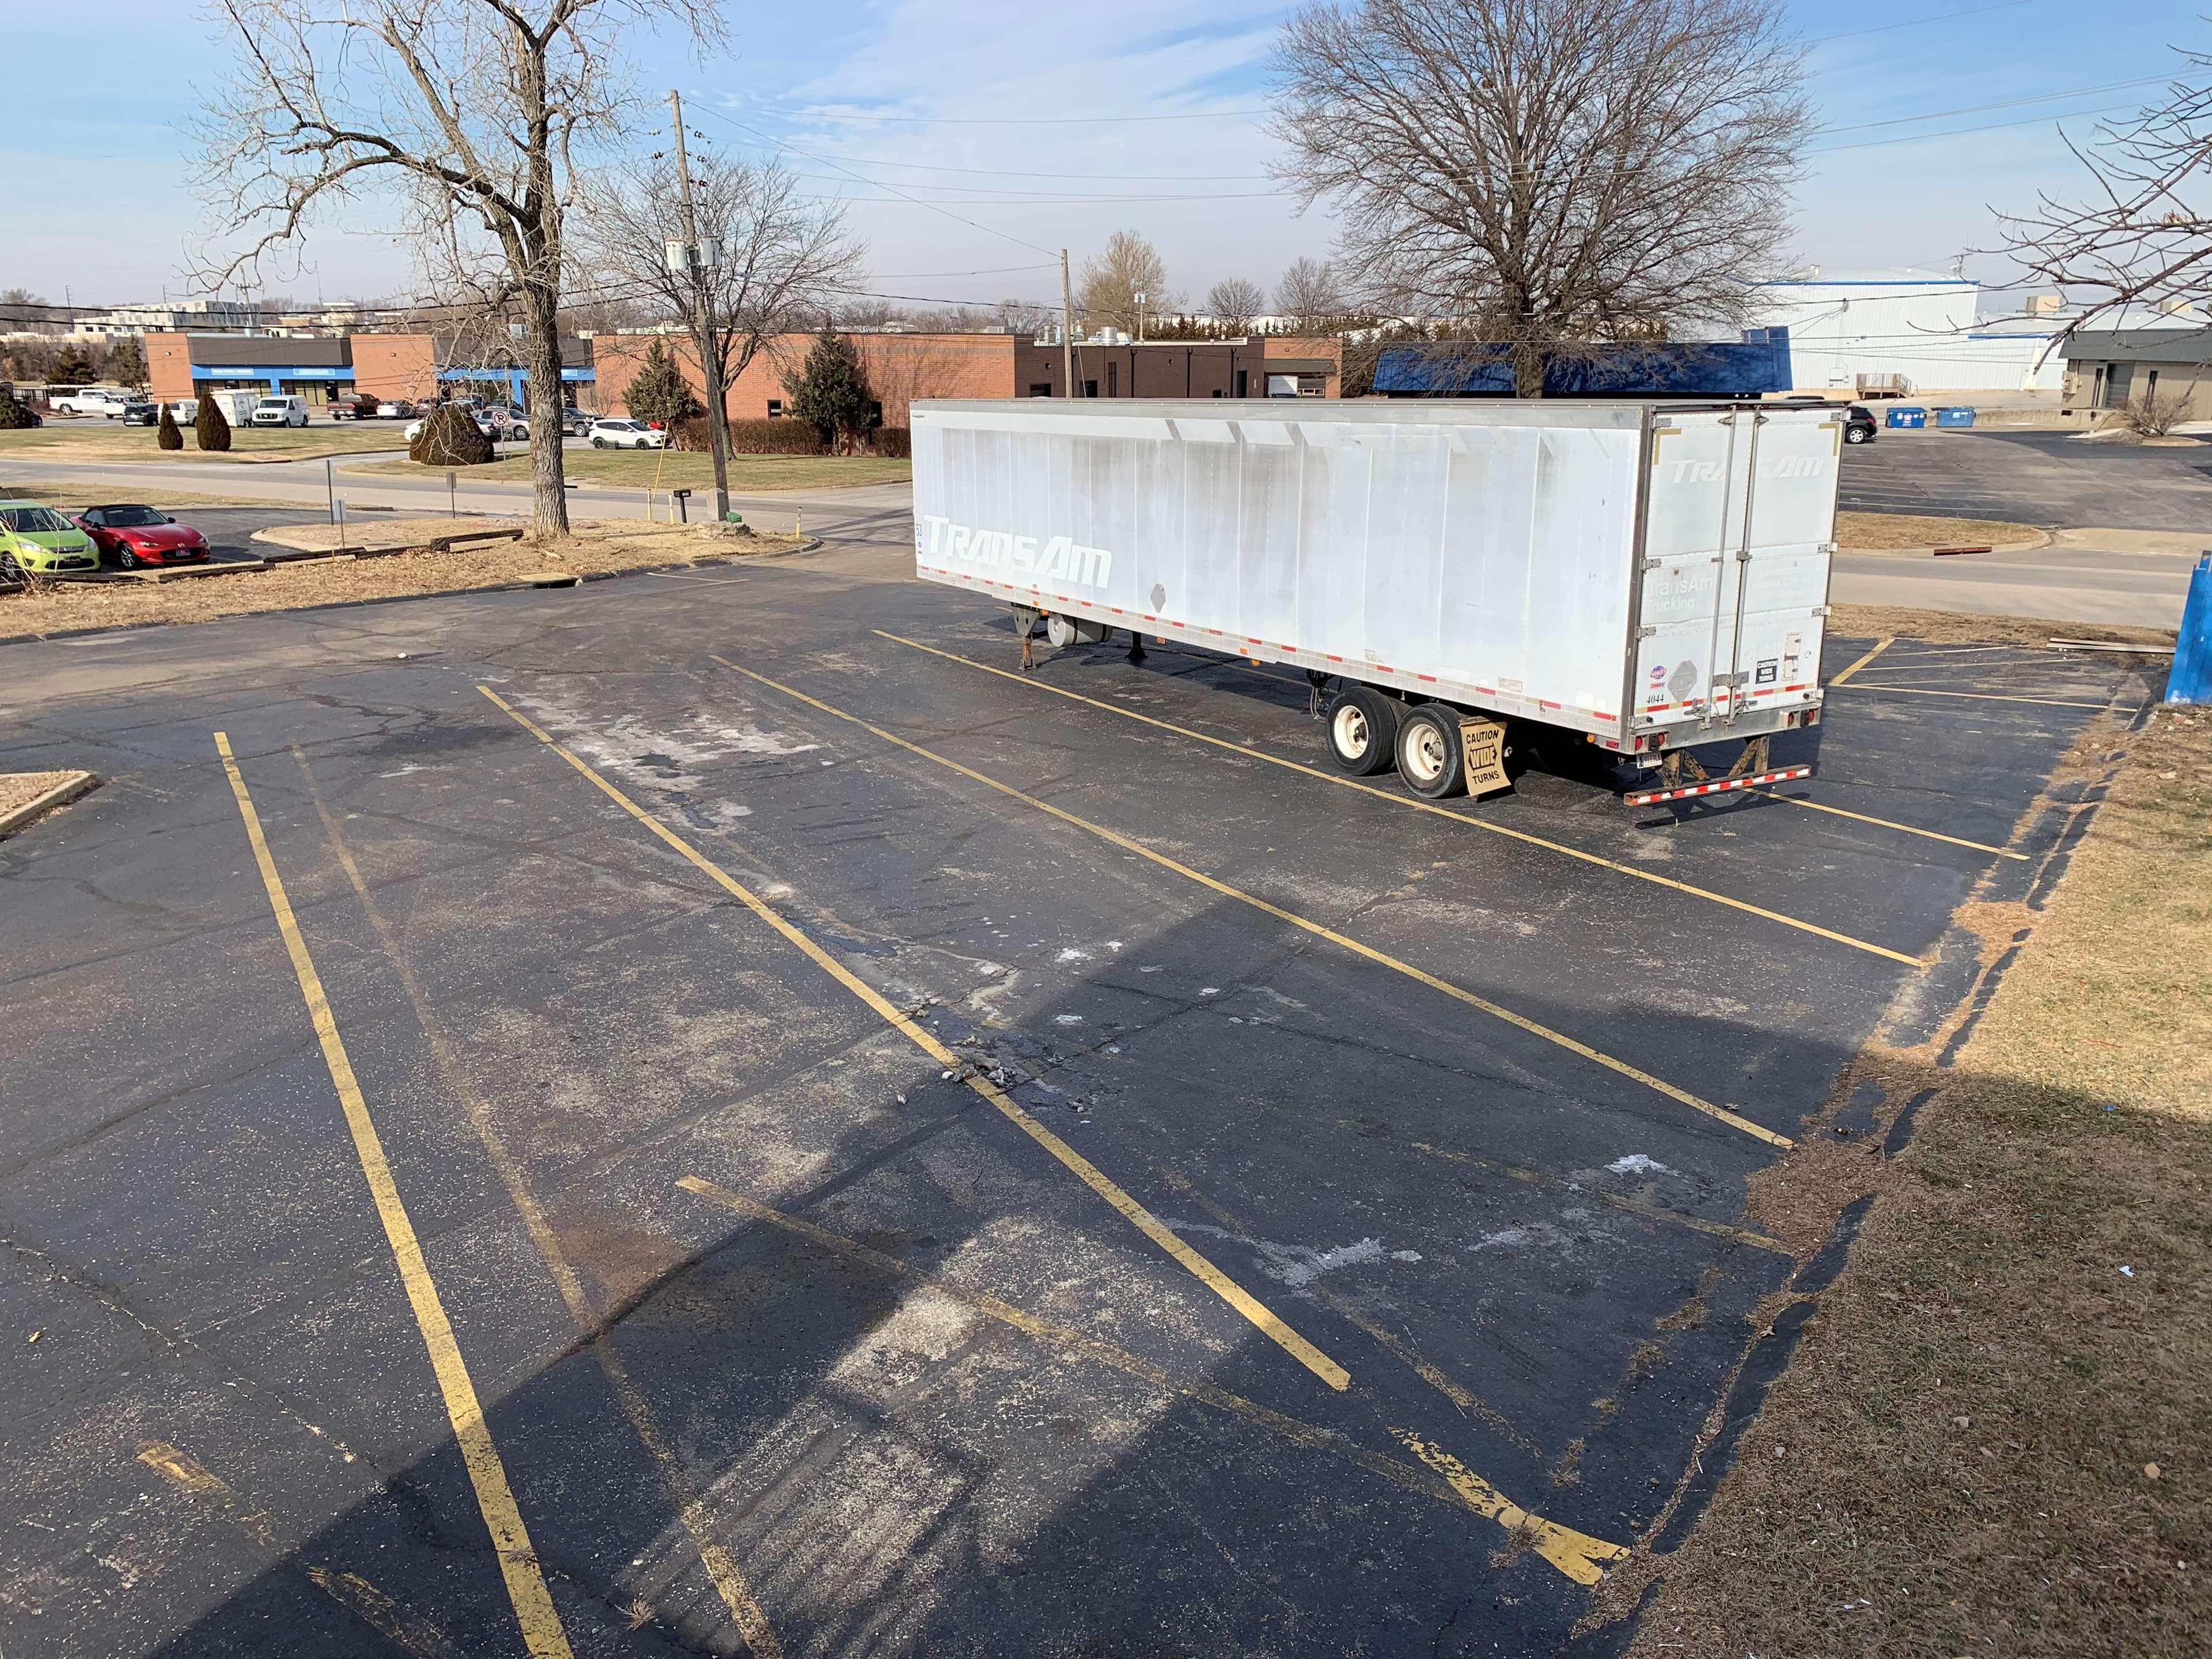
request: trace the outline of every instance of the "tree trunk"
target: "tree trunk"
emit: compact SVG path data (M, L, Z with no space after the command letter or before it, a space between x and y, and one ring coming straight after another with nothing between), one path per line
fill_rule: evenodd
M1523 398L1540 398L1544 394L1546 355L1540 343L1523 333L1514 340L1512 349L1516 396Z
M522 297L525 321L524 356L528 374L528 404L533 489L532 533L540 537L565 536L569 530L564 477L562 416L564 404L557 313L557 295L549 285L533 282L525 284Z

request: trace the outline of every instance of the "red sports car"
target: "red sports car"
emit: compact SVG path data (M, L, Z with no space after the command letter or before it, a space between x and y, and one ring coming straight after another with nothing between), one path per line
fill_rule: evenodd
M112 563L125 569L206 561L210 556L210 546L202 532L143 504L112 504L91 507L77 516L76 522L92 538L105 563Z

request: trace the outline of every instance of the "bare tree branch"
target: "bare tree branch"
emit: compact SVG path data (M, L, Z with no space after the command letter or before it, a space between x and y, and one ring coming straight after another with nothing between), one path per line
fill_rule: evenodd
M1808 122L1800 59L1772 0L1359 0L1353 10L1312 3L1285 23L1274 57L1282 102L1270 129L1290 152L1275 170L1309 208L1325 200L1341 217L1340 262L1357 305L1455 322L1509 349L1522 396L1540 395L1544 361L1577 341L1656 337L1685 322L1735 323L1748 313L1751 278L1768 265L1789 234L1784 209Z
M578 149L619 138L627 98L616 49L625 29L678 22L702 46L721 38L720 0L213 0L212 9L237 54L227 94L216 106L202 159L218 222L198 273L209 289L258 275L265 258L295 243L316 216L347 210L366 194L401 198L421 264L467 297L479 317L519 319L529 379L536 528L550 533L568 527L561 454L562 380L558 325L567 268L566 221L578 193Z
M2045 356L2081 329L2142 303L2164 308L2212 301L2212 55L2187 52L2183 73L2170 84L2164 98L2123 122L2100 123L2094 150L2065 141L2092 178L2093 200L2075 203L2044 192L2032 212L1998 217L2004 239L1998 250L2008 253L2032 277L2054 285L2068 304L2081 307L2045 349Z

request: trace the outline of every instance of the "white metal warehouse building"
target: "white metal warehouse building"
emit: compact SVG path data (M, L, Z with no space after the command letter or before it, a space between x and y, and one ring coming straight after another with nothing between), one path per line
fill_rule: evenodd
M2063 324L2055 314L2019 315L1986 321L1978 319L1979 285L1973 279L1906 270L1827 276L1816 268L1803 276L1757 283L1753 325L1789 328L1794 386L1808 392L1851 388L1862 375L1902 375L1913 391L2060 391L2064 367L2055 350L2038 368L2036 361Z

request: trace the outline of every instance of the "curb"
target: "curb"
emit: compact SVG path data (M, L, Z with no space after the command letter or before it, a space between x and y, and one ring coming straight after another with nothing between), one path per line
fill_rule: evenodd
M483 593L541 591L638 575L678 572L706 565L726 565L793 557L818 550L825 544L820 538L813 538L796 547L771 553L711 555L689 561L611 571L549 573L549 577L501 584L336 601L313 605L290 606L205 619L212 623L245 622L264 617L289 616ZM0 648L173 627L197 626L204 623L154 620L54 631L50 633L0 635Z
M0 815L0 838L4 838L48 811L75 800L98 787L101 781L98 775L88 771L76 774L24 805Z

